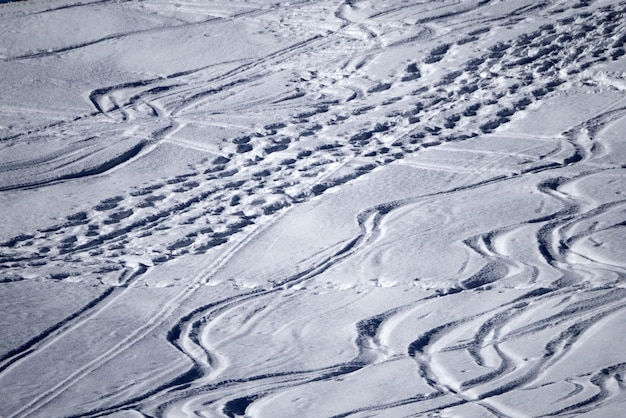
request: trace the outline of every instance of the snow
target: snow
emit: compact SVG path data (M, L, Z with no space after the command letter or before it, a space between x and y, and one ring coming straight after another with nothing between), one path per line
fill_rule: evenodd
M542 1L501 0L347 1L107 1L32 0L0 4L0 290L0 416L5 417L306 417L425 416L458 417L620 416L625 407L626 259L625 248L626 6L618 0Z

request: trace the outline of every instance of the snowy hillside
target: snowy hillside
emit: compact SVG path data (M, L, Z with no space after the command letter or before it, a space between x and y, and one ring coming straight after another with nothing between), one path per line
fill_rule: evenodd
M277 2L258 0L30 0L0 4L0 395L0 417L238 417L621 417L626 408L626 2L618 0L300 0Z

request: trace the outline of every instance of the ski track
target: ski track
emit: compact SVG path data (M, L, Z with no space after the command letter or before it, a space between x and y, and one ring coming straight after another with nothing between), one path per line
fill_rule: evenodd
M107 349L46 385L48 389L14 410L1 410L4 417L41 416L57 398L179 315L166 337L169 344L190 360L190 368L170 380L123 401L78 411L73 416L104 416L121 411L136 411L146 416L184 416L204 407L216 416L239 417L280 393L357 374L371 367L409 357L429 391L403 399L346 410L336 417L382 415L390 413L422 415L474 405L490 416L516 416L505 395L556 384L541 379L563 359L575 352L591 331L624 312L626 296L619 284L626 275L626 268L575 249L598 233L624 227L623 223L608 224L602 219L623 219L626 200L618 198L599 204L573 192L588 179L625 168L603 163L608 152L597 137L626 116L626 108L617 103L551 139L560 145L554 152L504 175L493 174L508 154L471 168L461 183L451 183L447 190L390 201L363 210L355 217L360 232L324 256L310 259L299 273L193 309L181 316L180 310L240 250L296 207L373 171L427 149L495 133L528 108L567 92L564 87L587 83L595 64L619 60L624 55L626 3L616 1L591 9L593 2L582 1L573 6L561 1L535 2L493 17L475 12L492 8L494 2L469 0L437 6L431 2L409 5L391 1L377 7L357 1L323 2L338 21L338 28L304 37L268 55L95 88L87 94L94 112L4 136L2 146L12 148L18 143L59 142L69 135L84 141L101 136L123 136L128 143L85 147L76 141L56 152L3 166L0 193L39 189L96 176L109 176L166 144L207 153L209 158L183 174L119 193L67 216L65 222L20 234L0 244L0 260L4 282L26 280L41 273L48 281L96 273L108 287L89 303L0 357L0 378L69 335L106 309L115 309L116 300L147 272L187 254L199 254L230 244L225 252L188 281L153 317ZM229 368L228 354L220 351L228 341L210 340L212 327L234 325L232 340L249 336L252 328L281 304L284 296L377 245L386 221L396 213L424 203L534 178L536 192L560 206L556 212L464 238L464 247L484 260L484 267L469 277L423 298L362 319L354 324L354 357L314 369L290 370L224 378ZM409 318L428 314L424 305L440 299L485 292L521 275L538 285L520 297L423 329L400 352L392 353L384 340ZM585 412L623 397L625 362L567 378L574 389L541 412L542 416L565 416ZM253 114L256 109L275 110L279 118L249 129L220 148L179 135L203 113L214 118L238 112ZM394 79L371 79L366 68L390 48L406 48L422 39L437 45L410 60ZM244 103L228 103L229 98L255 86L276 71L292 71L299 79L295 94L279 93ZM182 28L185 24L118 34L78 44L2 59L6 61L39 60L134 36ZM279 13L304 13L316 3L304 1L278 7L262 7L187 25L221 24ZM350 48L342 64L313 75L298 69L299 59L330 50L340 57L342 48ZM529 235L535 238L535 259L516 258L506 243ZM416 27L388 41L385 24L408 13ZM521 358L513 349L550 330L549 336L532 343L538 355ZM464 359L469 378L463 378L445 365L451 355ZM497 25L514 28L510 39L496 40L488 37ZM157 247L139 263L128 261L157 236ZM42 15L63 9L108 4L100 1L65 5L40 11ZM465 63L454 59L466 47L473 51ZM542 25L531 19L538 14L555 23ZM15 179L10 175L25 170L31 176ZM443 30L447 23L457 32L454 37Z

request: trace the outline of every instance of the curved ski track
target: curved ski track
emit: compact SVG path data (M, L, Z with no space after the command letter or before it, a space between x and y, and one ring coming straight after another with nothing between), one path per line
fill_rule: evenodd
M3 417L41 416L52 401L167 323L236 253L297 206L383 166L429 148L496 132L519 112L566 92L565 86L585 85L596 63L621 59L626 41L626 3L616 1L587 12L594 2L541 1L492 17L474 12L488 9L495 2L466 0L438 6L389 1L358 22L360 1L328 2L338 29L306 37L264 57L228 63L94 89L88 95L95 112L4 138L2 146L11 148L17 142L55 141L70 134L81 138L128 132L128 149L111 151L108 160L86 168L79 164L93 151L71 146L72 154L51 155L0 169L16 172L34 163L53 171L1 185L2 192L36 189L97 175L107 175L167 143L213 153L211 161L195 166L188 173L113 196L73 214L63 223L22 234L1 244L0 259L5 281L25 280L41 271L57 271L47 277L56 280L97 272L109 286L89 304L0 357L0 379L108 307L150 269L187 254L200 254L229 242L232 246L185 284L150 320L103 352L48 385L48 389L13 411L2 411ZM191 368L167 382L121 402L79 411L73 416L101 416L131 410L146 416L180 416L202 408L216 416L239 417L284 391L355 374L378 364L409 357L429 391L403 399L346 410L336 417L401 414L420 416L473 404L487 416L517 416L506 395L561 383L542 380L546 373L574 353L589 334L624 313L626 268L575 250L577 244L600 232L624 228L624 222L608 223L602 219L623 217L626 200L618 197L598 205L573 192L580 183L603 173L619 173L625 166L602 163L608 151L597 135L626 117L626 107L617 104L558 135L560 152L522 165L511 174L496 177L481 166L445 191L392 201L362 210L355 219L361 231L324 257L312 257L302 272L197 308L180 317L166 335L170 344L190 360ZM288 294L376 244L385 220L396 211L446 196L454 196L490 186L537 178L536 191L562 207L554 213L465 238L465 246L484 260L486 267L457 285L355 322L354 356L319 368L262 373L241 378L222 378L229 365L222 341L211 340L211 329L248 315L232 338L250 333L255 323ZM517 276L526 276L537 286L523 295L450 321L443 320L416 334L401 352L390 353L385 338L408 317L425 316L432 301L483 293ZM625 361L605 368L569 376L566 383L576 388L540 413L544 417L582 413L624 397ZM247 135L233 137L221 150L176 136L200 114L226 117L248 104L247 114L272 108L282 119L250 127ZM434 44L439 39L454 39L413 58L392 80L371 79L366 68L387 48L405 48L421 36ZM250 103L213 105L263 80L275 71L291 72L301 78L294 95L275 94ZM429 30L413 29L391 43L385 38L385 21L405 13ZM529 262L516 257L505 245L513 236L533 236L537 257ZM303 57L319 55L319 50L343 59L312 75L296 68ZM304 12L316 2L306 1L233 15L231 19L245 19L271 13ZM126 33L54 50L11 58L33 60L94 46L104 41L136 34ZM166 238L148 262L131 265L125 258L154 237ZM452 373L445 360L456 355L466 359L467 379ZM488 37L495 25L507 25L520 34L498 42ZM457 53L478 43L484 47L465 63L454 62ZM536 355L521 358L514 349L522 344L532 345ZM429 75L443 63L454 67L433 82ZM452 24L459 35L452 38L439 26L441 22ZM537 14L556 23L539 25L532 18ZM212 18L193 25L216 24ZM338 50L352 48L345 58ZM252 207L253 198L264 203Z

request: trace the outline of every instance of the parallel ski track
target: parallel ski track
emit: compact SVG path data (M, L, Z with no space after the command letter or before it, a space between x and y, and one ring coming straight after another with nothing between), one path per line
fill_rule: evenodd
M555 172L555 177L536 186L539 191L563 202L564 209L546 218L531 221L542 225L537 232L538 249L547 264L568 272L562 244L569 239L568 230L583 220L623 206L626 202L621 200L584 212L584 204L558 192L558 187L577 178L564 179L557 175L564 168L589 161L594 153L575 134L585 128L595 132L626 116L626 108L613 107L565 134L575 151L560 162L532 167L508 177L498 177L472 184L460 185L444 192L395 201L364 210L356 217L362 231L328 259L316 261L303 273L285 279L268 290L254 291L199 308L182 318L170 334L172 343L193 361L194 365L188 372L169 383L140 397L109 408L92 411L86 415L98 416L131 408L141 409L144 401L160 403L159 411L164 414L174 402L225 387L234 397L239 387L252 386L244 391L258 391L248 397L250 402L281 389L353 372L367 366L368 361L363 353L365 340L374 340L384 319L396 311L360 321L357 341L361 354L351 362L318 370L255 377L239 382L212 382L211 347L205 347L198 336L216 314L256 299L270 296L317 276L363 250L376 239L382 220L392 211L437 197L447 196L544 172ZM416 396L402 401L355 410L337 416L347 416L410 405L449 395L459 400L439 405L440 409L475 402L496 416L507 416L488 403L489 399L511 390L530 386L539 373L564 356L576 343L581 335L592 326L624 309L624 293L614 289L597 289L601 296L576 306L570 305L557 315L520 332L501 335L503 327L532 304L542 303L578 290L578 286L561 290L556 283L540 292L530 292L528 298L432 329L415 340L407 349L407 355L414 358L424 378L433 388L433 394ZM39 411L91 372L100 367L150 334L218 270L224 266L238 251L288 212L288 207L246 234L230 237L237 242L225 254L204 269L148 322L97 358L84 365L9 416L25 416ZM208 82L223 84L208 90L197 87L161 91L155 90L154 83L163 82L160 78L132 84L100 89L91 93L92 101L98 113L111 113L103 108L98 97L120 89L146 87L155 91L154 99L174 98L165 114L170 119L209 99L212 94L249 80L264 67L327 41L324 36L318 35L259 60L242 65ZM463 382L459 388L451 388L429 365L429 358L437 352L432 346L446 337L447 332L484 316L483 323L466 347L448 347L468 350L478 366L482 363L481 348L491 344L500 358L500 366L485 375ZM515 372L521 367L499 347L499 343L542 328L553 323L569 324L560 334L545 344L545 357L530 370L518 376ZM117 291L109 290L85 307L2 358L0 373L26 359L31 351L41 349L93 316ZM313 191L318 184L333 187L342 183L333 177L350 163L370 151L413 138L422 128L393 128L386 136L373 132L369 137L380 138L378 145L366 138L362 147L358 148L336 166L306 185ZM591 383L601 389L599 394L551 413L558 415L590 407L606 399L605 380L625 368L619 364L589 379ZM467 246L495 263L510 263L507 256L499 253L493 243L503 231L496 230L468 240ZM500 116L496 124L484 127L482 131L489 131L508 120L508 116ZM522 8L507 17L528 13L532 8ZM294 204L314 197L314 193L293 200ZM132 103L116 104L120 112ZM470 389L479 396L469 396L462 393ZM450 291L473 291L473 286ZM547 93L540 92L534 100L539 100ZM527 224L508 227L507 232ZM577 318L581 311L587 313L583 319ZM172 77L180 81L188 74ZM216 403L220 391L211 396ZM608 270L615 270L615 266L601 266ZM618 268L617 274L624 278L624 272ZM381 12L379 17L396 11ZM259 380L265 389L258 390ZM62 49L49 54L67 52ZM427 408L423 413L435 411ZM29 58L41 58L35 54Z

